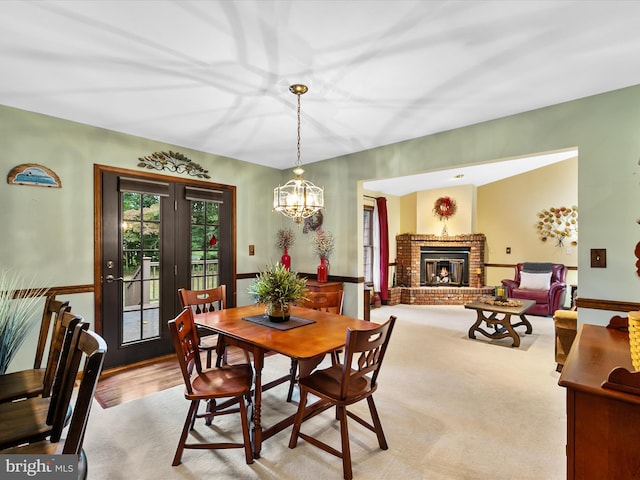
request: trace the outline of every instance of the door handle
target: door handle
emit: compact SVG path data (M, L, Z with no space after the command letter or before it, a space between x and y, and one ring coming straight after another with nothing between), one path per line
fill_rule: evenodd
M116 278L112 275L107 275L105 278L105 279L107 283L111 283L115 281L122 281L124 280L123 277L118 277Z

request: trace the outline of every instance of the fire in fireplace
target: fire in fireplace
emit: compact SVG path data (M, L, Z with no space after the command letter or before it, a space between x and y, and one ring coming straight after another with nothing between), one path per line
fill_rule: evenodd
M450 247L428 246L420 247L420 286L469 286L469 274L468 269L470 248L455 246Z

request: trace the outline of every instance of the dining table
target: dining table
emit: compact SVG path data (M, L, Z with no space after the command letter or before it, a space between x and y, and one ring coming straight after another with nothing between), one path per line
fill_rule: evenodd
M325 355L345 347L347 328L365 330L376 328L378 324L348 316L294 306L290 308L291 319L282 323L270 323L265 315L265 307L259 304L212 311L194 315L196 324L222 335L225 344L237 346L253 354L254 374L253 405L251 419L251 438L254 458L259 458L263 441L293 424L295 414L287 417L268 428L263 427L261 421L262 397L263 390L262 377L265 355L269 352L275 352L297 360L300 377L308 375L321 362Z

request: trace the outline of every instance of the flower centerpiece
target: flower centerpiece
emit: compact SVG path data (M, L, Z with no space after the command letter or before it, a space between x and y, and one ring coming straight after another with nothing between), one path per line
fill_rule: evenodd
M542 242L546 242L550 239L556 239L556 246L563 247L566 239L574 237L574 240L570 242L571 246L577 246L578 220L578 207L574 205L571 207L552 207L547 210L543 210L537 214L538 220L536 226L539 238Z
M283 250L283 254L281 258L281 262L288 271L291 265L291 258L288 253L288 249L292 246L295 241L295 233L290 227L285 229L279 229L277 233L276 245L279 249Z
M273 322L280 322L287 321L290 316L290 303L295 302L299 302L307 299L306 279L298 277L296 273L287 269L281 263L277 262L261 271L248 289L249 293L254 296L256 303L260 303L265 305L265 312Z
M327 282L328 278L328 260L334 248L335 240L334 236L330 232L326 232L321 229L317 229L313 238L313 246L316 253L320 258L320 264L317 270L317 282L322 283Z
M434 203L433 212L435 216L439 218L440 221L444 223L443 229L441 235L446 237L448 234L446 224L446 220L455 214L457 210L457 206L455 200L448 196L439 197Z

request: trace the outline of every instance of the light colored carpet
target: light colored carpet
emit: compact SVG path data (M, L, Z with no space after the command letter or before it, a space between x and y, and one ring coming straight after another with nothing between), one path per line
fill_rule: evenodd
M511 340L468 339L467 333L475 318L475 312L457 306L423 307L401 305L372 310L372 321L382 322L392 314L398 317L375 397L389 446L387 451L379 450L375 435L351 420L350 429L354 478L366 479L552 480L565 478L565 450L566 436L565 391L557 385L559 374L555 372L553 322L551 318L529 317L534 330L532 335L522 335L521 348L510 348ZM183 386L174 388L105 410L94 404L84 445L89 462L89 479L267 479L342 479L341 461L301 440L293 451L288 448L290 427L263 443L262 456L251 465L245 464L242 450L185 450L182 465L173 468L171 464L188 405L182 396ZM285 403L286 384L265 393L263 405L263 423L268 426L276 419L295 411L296 405ZM304 423L303 429L339 446L339 436L333 410ZM196 425L195 435L226 434L238 439L238 417L231 415L217 419L212 427L206 427L201 420ZM277 376L288 369L289 360L281 355L268 358L264 376ZM353 408L360 413L366 414L366 403Z

